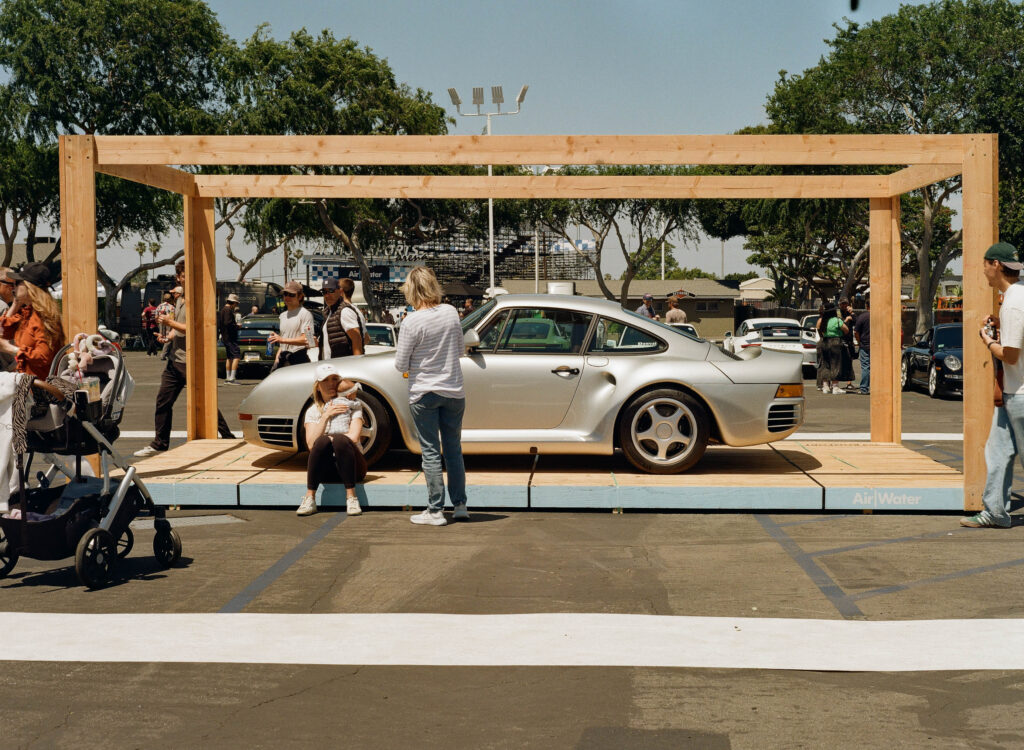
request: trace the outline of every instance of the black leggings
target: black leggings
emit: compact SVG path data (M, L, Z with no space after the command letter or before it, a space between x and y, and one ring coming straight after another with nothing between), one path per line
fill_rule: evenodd
M310 450L307 468L307 490L315 491L320 484L342 484L348 489L354 488L356 483L361 482L365 477L365 462L358 447L345 435L321 435L314 443Z

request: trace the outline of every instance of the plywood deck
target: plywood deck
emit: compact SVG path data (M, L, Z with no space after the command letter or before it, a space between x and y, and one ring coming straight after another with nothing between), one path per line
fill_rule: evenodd
M857 442L787 442L746 448L712 447L693 471L677 475L650 475L631 470L622 460L603 457L540 456L535 466L533 457L467 457L467 482L471 505L476 508L567 508L778 510L963 510L963 476L959 472L900 445ZM305 489L306 454L287 454L235 441L198 440L135 464L159 505L228 507L297 506ZM374 465L358 491L363 506L386 508L423 505L427 494L417 456ZM320 504L329 507L345 504L341 486L324 487Z

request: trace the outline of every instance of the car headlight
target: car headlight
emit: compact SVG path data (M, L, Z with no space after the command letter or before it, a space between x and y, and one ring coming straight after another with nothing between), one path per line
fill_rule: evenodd
M960 359L954 355L949 355L944 358L943 362L946 368L951 371L959 371L962 367L962 363Z

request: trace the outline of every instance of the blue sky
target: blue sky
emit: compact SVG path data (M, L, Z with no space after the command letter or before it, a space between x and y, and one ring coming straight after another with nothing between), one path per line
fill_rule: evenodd
M861 24L896 11L902 3L891 0L861 0L855 13L847 0L563 0L500 2L493 0L354 0L347 2L324 0L207 0L229 35L240 41L253 34L261 23L269 24L271 36L282 39L301 27L315 33L327 28L337 37L351 37L389 61L399 81L433 92L435 100L454 114L446 89L454 86L468 102L472 86L502 85L510 102L524 83L530 87L520 115L493 119L495 134L718 134L765 122L763 105L782 69L797 73L815 65L828 50L824 40L834 36L833 24L847 17ZM675 253L681 265L719 272L722 254L720 242L709 240L697 248L680 247ZM748 270L740 241L725 244L725 272ZM452 134L480 133L484 118L457 118ZM220 252L218 259L219 276L226 278L235 267ZM125 250L125 272L138 256ZM272 262L264 261L263 276L270 279Z

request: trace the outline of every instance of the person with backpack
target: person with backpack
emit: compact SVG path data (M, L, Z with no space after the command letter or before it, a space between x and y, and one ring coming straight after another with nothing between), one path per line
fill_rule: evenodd
M350 279L338 279L330 278L325 280L321 290L324 298L324 322L321 332L320 341L322 360L333 358L363 354L368 340L365 321L362 315L351 302L351 296L354 291L354 282Z

